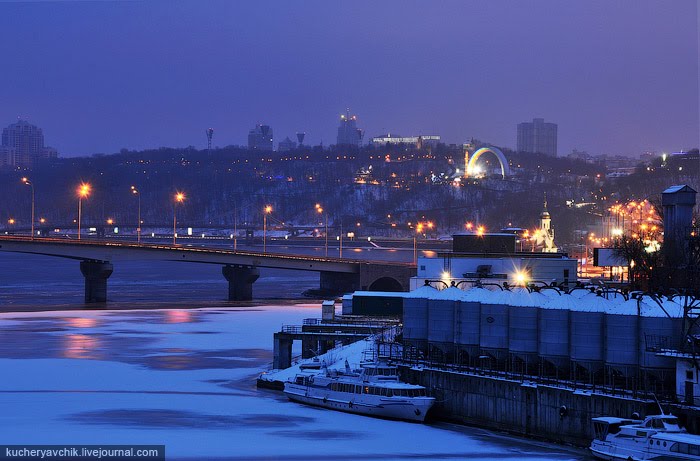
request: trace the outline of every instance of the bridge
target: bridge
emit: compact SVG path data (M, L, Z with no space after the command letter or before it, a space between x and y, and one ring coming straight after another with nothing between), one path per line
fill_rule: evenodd
M80 261L80 268L85 280L85 303L101 303L107 301L107 281L113 270L113 262L123 260L150 260L222 265L222 275L229 284L228 299L232 301L245 301L253 299L253 284L260 276L259 268L271 268L320 272L320 289L336 292L350 292L358 290L381 291L409 291L409 278L416 275L416 268L413 264L358 260L328 257L321 257L220 249L195 248L179 245L141 244L126 242L110 242L86 240L79 241L62 239L0 236L0 252L10 252L66 258Z

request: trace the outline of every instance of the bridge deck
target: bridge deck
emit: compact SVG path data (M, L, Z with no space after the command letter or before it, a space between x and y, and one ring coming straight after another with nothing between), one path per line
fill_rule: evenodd
M413 267L410 263L383 262L325 257L320 257L234 250L197 248L181 245L146 244L85 240L80 241L50 238L35 238L7 236L0 236L0 251L33 254L81 260L109 261L128 260L151 260L174 261L215 264L252 266L264 268L277 268L298 270L349 273L358 273L361 266L374 265L401 267Z

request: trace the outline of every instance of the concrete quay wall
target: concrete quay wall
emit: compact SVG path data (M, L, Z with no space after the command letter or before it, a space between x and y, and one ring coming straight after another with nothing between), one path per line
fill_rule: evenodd
M650 414L658 414L658 407L655 402L585 392L539 384L535 385L493 377L464 374L432 369L413 369L402 365L401 372L403 380L424 386L435 396L437 401L430 414L432 418L451 421L559 443L565 443L583 447L589 446L593 436L591 418L601 416L631 417L635 411L643 416Z

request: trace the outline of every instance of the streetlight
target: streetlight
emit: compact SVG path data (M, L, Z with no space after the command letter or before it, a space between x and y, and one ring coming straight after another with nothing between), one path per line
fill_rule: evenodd
M141 244L140 243L141 237L141 196L139 191L136 187L132 185L130 190L131 190L132 195L133 195L137 196L138 200L138 215L137 236L137 243ZM184 200L184 196L183 194L183 198Z
M77 193L79 198L79 202L78 213L79 211L78 220L78 240L82 239L81 238L81 226L82 204L82 199L88 197L91 191L91 186L87 183L81 183L77 190Z
M325 255L327 258L328 254L328 216L326 212L325 217ZM319 214L324 215L323 211L324 211L320 204L316 203L316 209Z
M176 226L177 222L176 217L176 207L178 203L183 203L186 197L184 193L180 192L176 192L174 196L173 209L173 245L177 244L176 243Z
M263 239L263 253L266 253L266 235L267 219L267 215L271 213L272 211L272 206L270 205L266 205L264 209L264 218Z
M35 210L35 196L33 183L26 177L23 177L21 180L24 184L30 186L31 190L31 238L34 239L34 232Z

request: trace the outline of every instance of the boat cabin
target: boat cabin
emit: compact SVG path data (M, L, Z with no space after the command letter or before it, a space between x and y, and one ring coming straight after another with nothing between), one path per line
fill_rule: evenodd
M613 417L600 417L592 419L594 430L595 438L604 441L609 434L612 435L619 433L621 429L621 426L634 425L639 424L643 421L639 420L628 419Z

